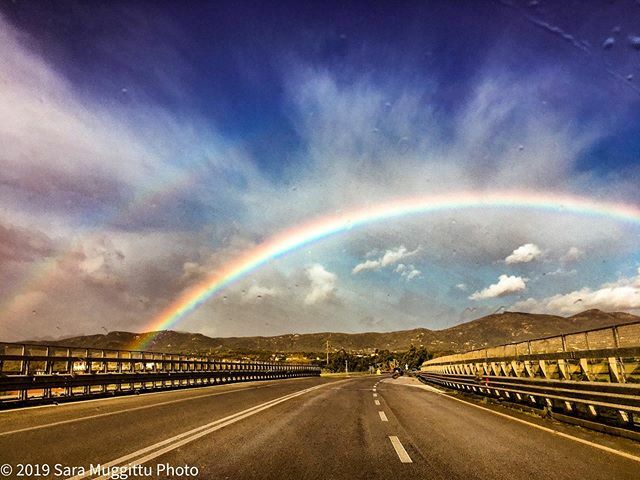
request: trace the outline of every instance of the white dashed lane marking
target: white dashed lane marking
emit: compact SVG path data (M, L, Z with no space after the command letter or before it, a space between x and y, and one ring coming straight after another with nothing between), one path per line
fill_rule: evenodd
M403 463L412 463L412 461L404 447L397 436L388 436L402 464Z
M384 411L380 411L378 412L380 417L381 421L386 422L388 422L388 419Z
M380 405L380 401L376 399L374 402L376 403L374 404L378 406Z

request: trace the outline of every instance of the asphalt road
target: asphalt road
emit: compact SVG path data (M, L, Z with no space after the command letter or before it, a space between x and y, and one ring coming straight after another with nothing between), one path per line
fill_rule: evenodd
M130 478L268 479L506 479L634 479L640 479L640 444L496 407L471 404L421 385L414 379L393 380L379 377L344 378L311 378L237 384L0 412L0 479L4 463L12 467L10 478L95 478L101 475L88 476L90 465L101 464L103 473L112 473L130 463L143 465L128 471Z

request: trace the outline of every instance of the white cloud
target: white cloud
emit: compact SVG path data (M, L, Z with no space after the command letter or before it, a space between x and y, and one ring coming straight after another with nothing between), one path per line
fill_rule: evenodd
M608 311L617 310L640 310L640 267L637 276L630 278L623 278L615 282L603 284L597 290L586 287L566 294L559 294L539 300L532 298L516 303L513 308L534 312L561 314L574 314L589 309L595 308Z
M498 282L489 286L481 291L475 291L468 299L474 300L478 300L490 298L500 297L519 292L525 290L526 286L526 280L521 277L514 276L500 275Z
M309 305L316 304L326 300L332 296L335 291L336 287L337 276L333 273L328 271L320 264L315 264L306 269L306 274L311 283L311 289L305 299L305 303Z
M579 260L584 257L585 253L584 251L572 245L567 252L561 259L562 263L571 263Z
M419 248L409 252L405 246L401 246L397 248L388 250L380 257L374 260L367 260L355 266L352 271L353 275L365 270L377 270L387 266L395 264L401 261L402 259L410 257L419 252Z
M352 271L352 274L356 274L362 271L367 270L378 269L380 268L380 264L379 260L366 260L366 261L359 264L354 267Z
M532 261L536 259L540 256L542 252L538 246L532 243L528 243L519 247L513 251L511 255L507 256L505 259L505 263L508 264L527 263Z
M422 272L418 269L412 264L407 265L400 263L402 264L398 264L394 271L399 274L408 281L409 281L415 278L419 278Z

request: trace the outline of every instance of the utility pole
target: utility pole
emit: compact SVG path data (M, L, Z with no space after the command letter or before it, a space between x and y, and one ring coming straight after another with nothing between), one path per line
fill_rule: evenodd
M329 361L329 340L327 340L326 343L326 364L328 367Z
M348 360L345 359L345 373L348 374Z

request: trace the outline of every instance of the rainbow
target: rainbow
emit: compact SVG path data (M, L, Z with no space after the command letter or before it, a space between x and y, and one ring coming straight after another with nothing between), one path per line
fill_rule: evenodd
M432 213L450 210L476 208L523 208L562 213L578 214L595 217L608 217L619 221L640 224L640 208L630 204L602 202L583 197L542 192L496 192L474 193L466 192L416 197L391 201L338 214L321 217L307 223L282 231L216 270L202 282L186 291L147 325L146 335L141 335L132 348L143 349L148 346L158 331L169 329L223 289L272 260L306 245L369 223L421 213Z

